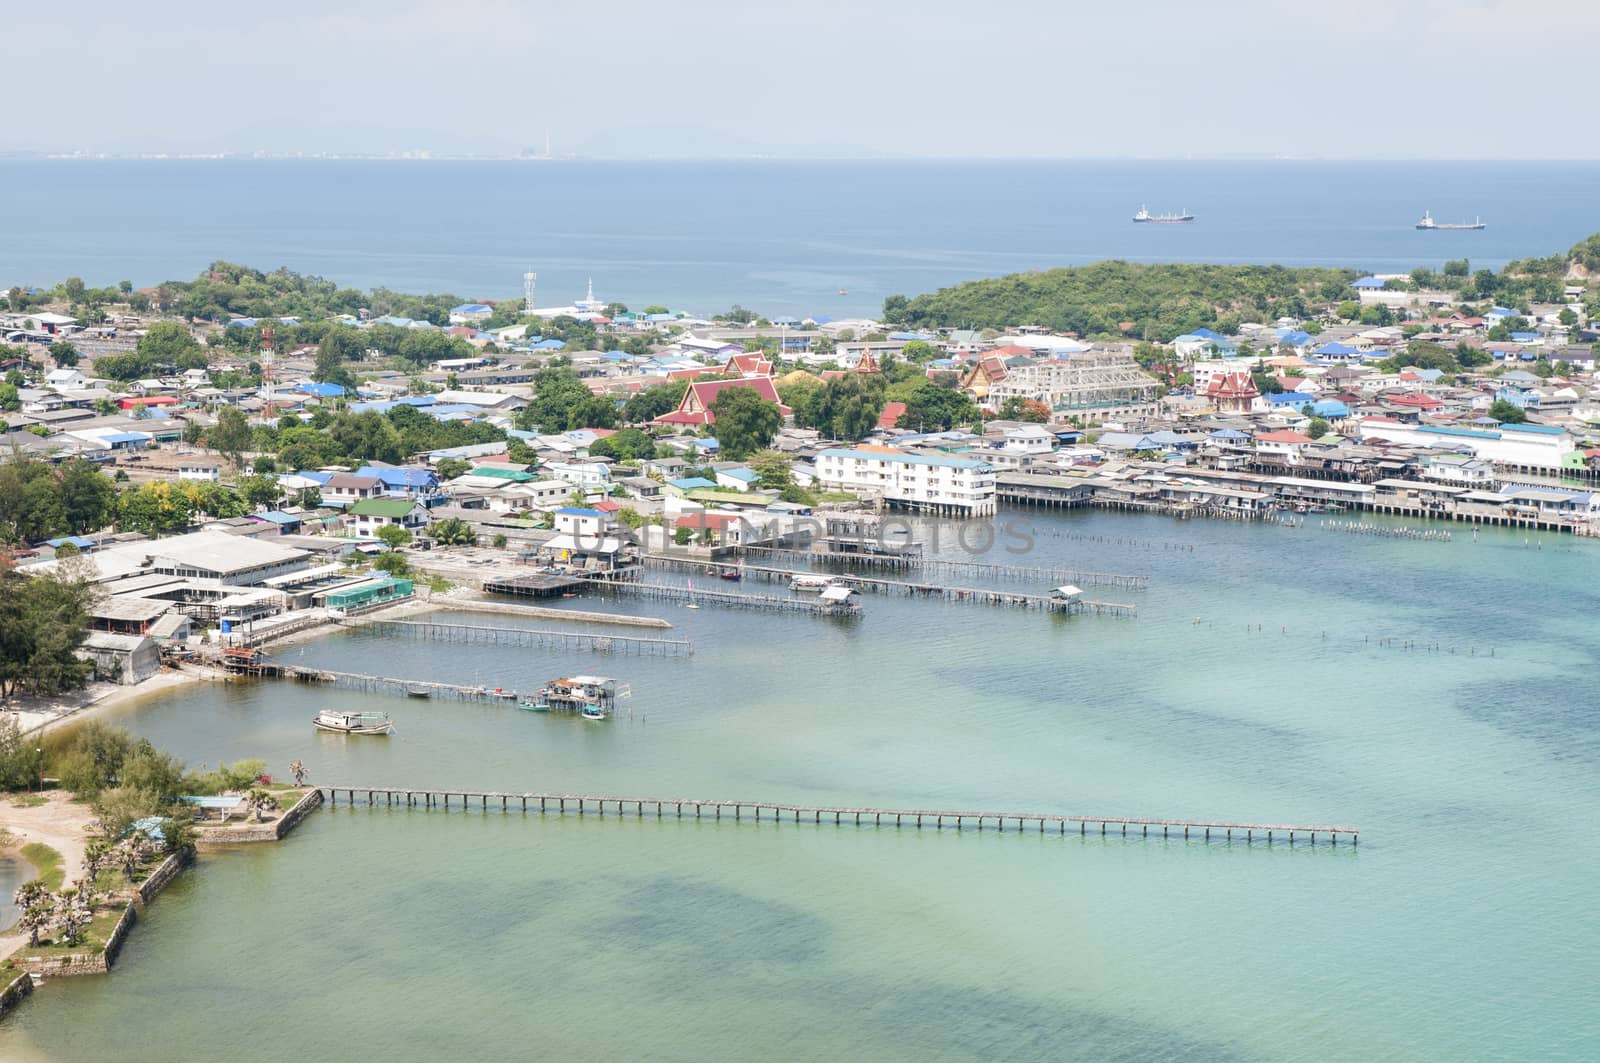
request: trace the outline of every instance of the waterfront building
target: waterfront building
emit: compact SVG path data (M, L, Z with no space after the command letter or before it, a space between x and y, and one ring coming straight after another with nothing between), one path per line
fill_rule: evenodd
M826 449L816 458L817 480L824 488L849 491L881 498L889 507L966 516L992 515L996 510L995 467L989 463L958 458L908 453L890 448L868 447L853 449Z

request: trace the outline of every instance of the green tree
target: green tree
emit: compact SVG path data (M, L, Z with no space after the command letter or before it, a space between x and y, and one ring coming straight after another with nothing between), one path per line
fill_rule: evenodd
M389 419L371 410L359 414L342 416L332 424L328 434L342 454L357 462L381 462L391 464L399 463L404 457L401 436Z
M0 411L13 412L20 410L21 404L19 388L11 383L0 383Z
M624 407L623 416L626 421L635 424L651 421L679 407L688 384L685 380L675 380L645 388L628 399Z
M751 455L748 461L749 467L761 476L761 487L780 491L793 483L791 473L793 461L791 456L775 450L761 450Z
M247 504L254 508L275 505L283 495L283 489L275 475L253 475L243 478L239 483L239 492Z
M204 368L207 362L203 348L186 327L177 322L163 322L152 323L137 341L135 351L150 366L172 366L176 368Z
M345 388L347 392L354 390L355 382L346 366L347 362L359 360L365 349L361 336L355 329L344 326L334 326L327 331L319 345L312 375L314 381L336 384Z
M411 571L410 565L405 556L395 552L391 551L379 555L373 562L373 568L396 578L402 578L408 576Z
M1331 426L1327 420L1319 416L1312 416L1308 422L1306 433L1312 440L1317 440L1329 434Z
M899 401L906 402L907 409L900 421L901 426L920 431L945 431L980 420L981 415L976 405L965 392L941 386L925 379L907 387Z
M520 429L554 433L568 430L573 409L581 403L585 403L595 398L575 370L565 367L543 368L535 374L533 400L517 415L516 422Z
M48 352L55 364L59 367L69 368L78 365L80 360L80 353L73 344L65 340L58 340L49 345Z
M222 455L237 469L242 467L244 453L251 446L252 434L247 419L242 411L232 406L225 406L218 412L216 423L206 434L208 446Z
M14 791L31 789L38 783L42 769L42 752L38 741L32 736L23 736L16 713L7 713L0 717L0 789ZM4 610L0 607L0 615L4 615Z
M123 491L118 500L117 524L120 530L138 532L152 536L159 536L181 530L189 525L196 511L194 500L188 493L178 490L174 483L166 481L154 481Z
M753 388L728 386L718 393L711 406L720 455L730 460L739 460L769 444L782 425L783 415L778 404L762 398Z
M448 518L431 525L429 531L433 538L443 545L470 545L476 542L476 535L468 523L458 518Z
M1489 407L1488 416L1502 423L1520 424L1526 422L1526 413L1522 408L1504 399L1498 399Z
M624 428L607 437L602 438L589 445L588 452L591 456L604 456L620 462L628 462L638 460L648 460L656 456L656 449L653 439L643 431L633 428Z
M412 542L413 536L410 530L398 525L390 524L377 528L376 537L386 545L390 551L394 551Z
M446 458L437 463L436 472L441 481L452 480L469 472L472 467L468 461L458 458Z
M94 586L69 573L57 572L29 577L11 570L0 574L0 695L20 691L38 694L53 694L82 688L92 676L93 664L77 655L88 632L88 612L96 593Z
M614 401L606 397L589 394L572 405L568 411L567 430L574 430L586 428L599 428L606 429L615 428L618 422L618 408Z
M105 527L113 521L116 512L117 492L114 483L94 465L80 459L74 459L62 466L59 481L63 510L68 530L77 535L84 535Z

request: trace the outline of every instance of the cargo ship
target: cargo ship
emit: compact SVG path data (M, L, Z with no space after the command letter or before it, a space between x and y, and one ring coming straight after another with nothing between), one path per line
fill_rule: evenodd
M1172 224L1191 223L1196 218L1185 210L1176 214L1154 215L1142 206L1132 219L1136 223Z
M1433 220L1430 212L1425 211L1423 218L1414 226L1418 230L1445 230L1460 231L1483 230L1486 226L1479 217L1472 223L1439 223Z

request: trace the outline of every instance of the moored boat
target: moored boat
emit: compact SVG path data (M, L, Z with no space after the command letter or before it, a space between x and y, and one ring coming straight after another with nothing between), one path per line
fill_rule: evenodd
M322 710L313 719L314 726L318 729L335 733L365 735L388 735L393 733L393 723L385 712L344 712L332 710Z
M619 701L631 697L631 687L611 677L587 675L555 678L539 691L536 700L519 702L520 706L531 711L547 712L554 711L576 712L588 719L604 719L616 708Z
M406 691L407 697L418 698L429 698L433 695L430 688L419 685L412 685L407 687Z
M831 576L801 574L793 577L789 585L791 590L799 592L812 593L817 593L834 584L835 578Z

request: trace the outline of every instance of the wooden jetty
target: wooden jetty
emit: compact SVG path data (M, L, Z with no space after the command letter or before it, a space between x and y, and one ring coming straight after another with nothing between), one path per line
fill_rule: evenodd
M855 617L860 615L860 608L853 601L837 604L821 601L815 597L805 598L734 592L708 588L644 583L636 580L596 579L587 580L584 586L599 592L686 604L707 604L729 607L836 617ZM689 562L690 571L704 571L706 562Z
M1096 572L1069 568L1017 566L930 558L916 558L904 567L916 567L924 570L974 574L996 579L1035 583L1052 586L1067 583L1083 586L1109 586L1132 590L1148 590L1150 576L1142 575ZM832 564L854 564L860 555L843 555L814 551L804 551L754 546L736 547L738 552L753 553L779 560L821 562Z
M577 577L551 573L529 573L515 576L492 576L482 582L481 589L487 592L530 598L544 598L557 597L581 587L584 581Z
M608 653L672 656L693 654L693 643L688 640L563 630L553 630L437 622L428 620L393 620L378 618L359 618L336 620L341 627L376 630L408 635L413 638L462 643L478 643L523 648L550 647Z
M1067 834L1069 826L1078 826L1080 836L1088 836L1093 825L1100 837L1109 836L1112 825L1123 838L1135 827L1137 837L1148 838L1157 827L1163 839L1180 833L1184 839L1232 841L1236 832L1252 843L1258 833L1269 843L1281 834L1293 845L1298 834L1314 845L1319 833L1336 845L1341 834L1353 845L1358 842L1359 829L1355 826L1051 814L1043 813L805 805L774 802L549 793L427 789L407 787L335 785L318 787L333 805L342 791L351 805L364 793L367 804L448 809L455 798L464 810L476 799L485 812L496 801L502 811L531 812L606 816L608 808L618 816L722 819L725 812L736 822L753 821L783 822L941 830L945 828L1007 831Z
M325 684L341 689L351 689L369 693L414 697L425 690L429 699L452 700L509 705L515 705L518 694L513 690L404 679L297 666L279 663L277 675L304 682Z
M1035 609L1072 614L1087 613L1128 618L1135 617L1137 610L1135 605L1080 599L1062 599L1049 596L984 588L972 588L910 582L853 574L831 576L840 584L858 590L898 594L915 597L937 597L948 601ZM816 572L740 564L738 570L747 575L770 581L786 582L798 575L815 575ZM691 572L705 571L707 563L665 555L645 555L640 560L649 567L686 569ZM714 570L734 567L724 561L710 563ZM777 598L776 601L806 604L806 600ZM703 593L696 588L694 595L698 598Z

